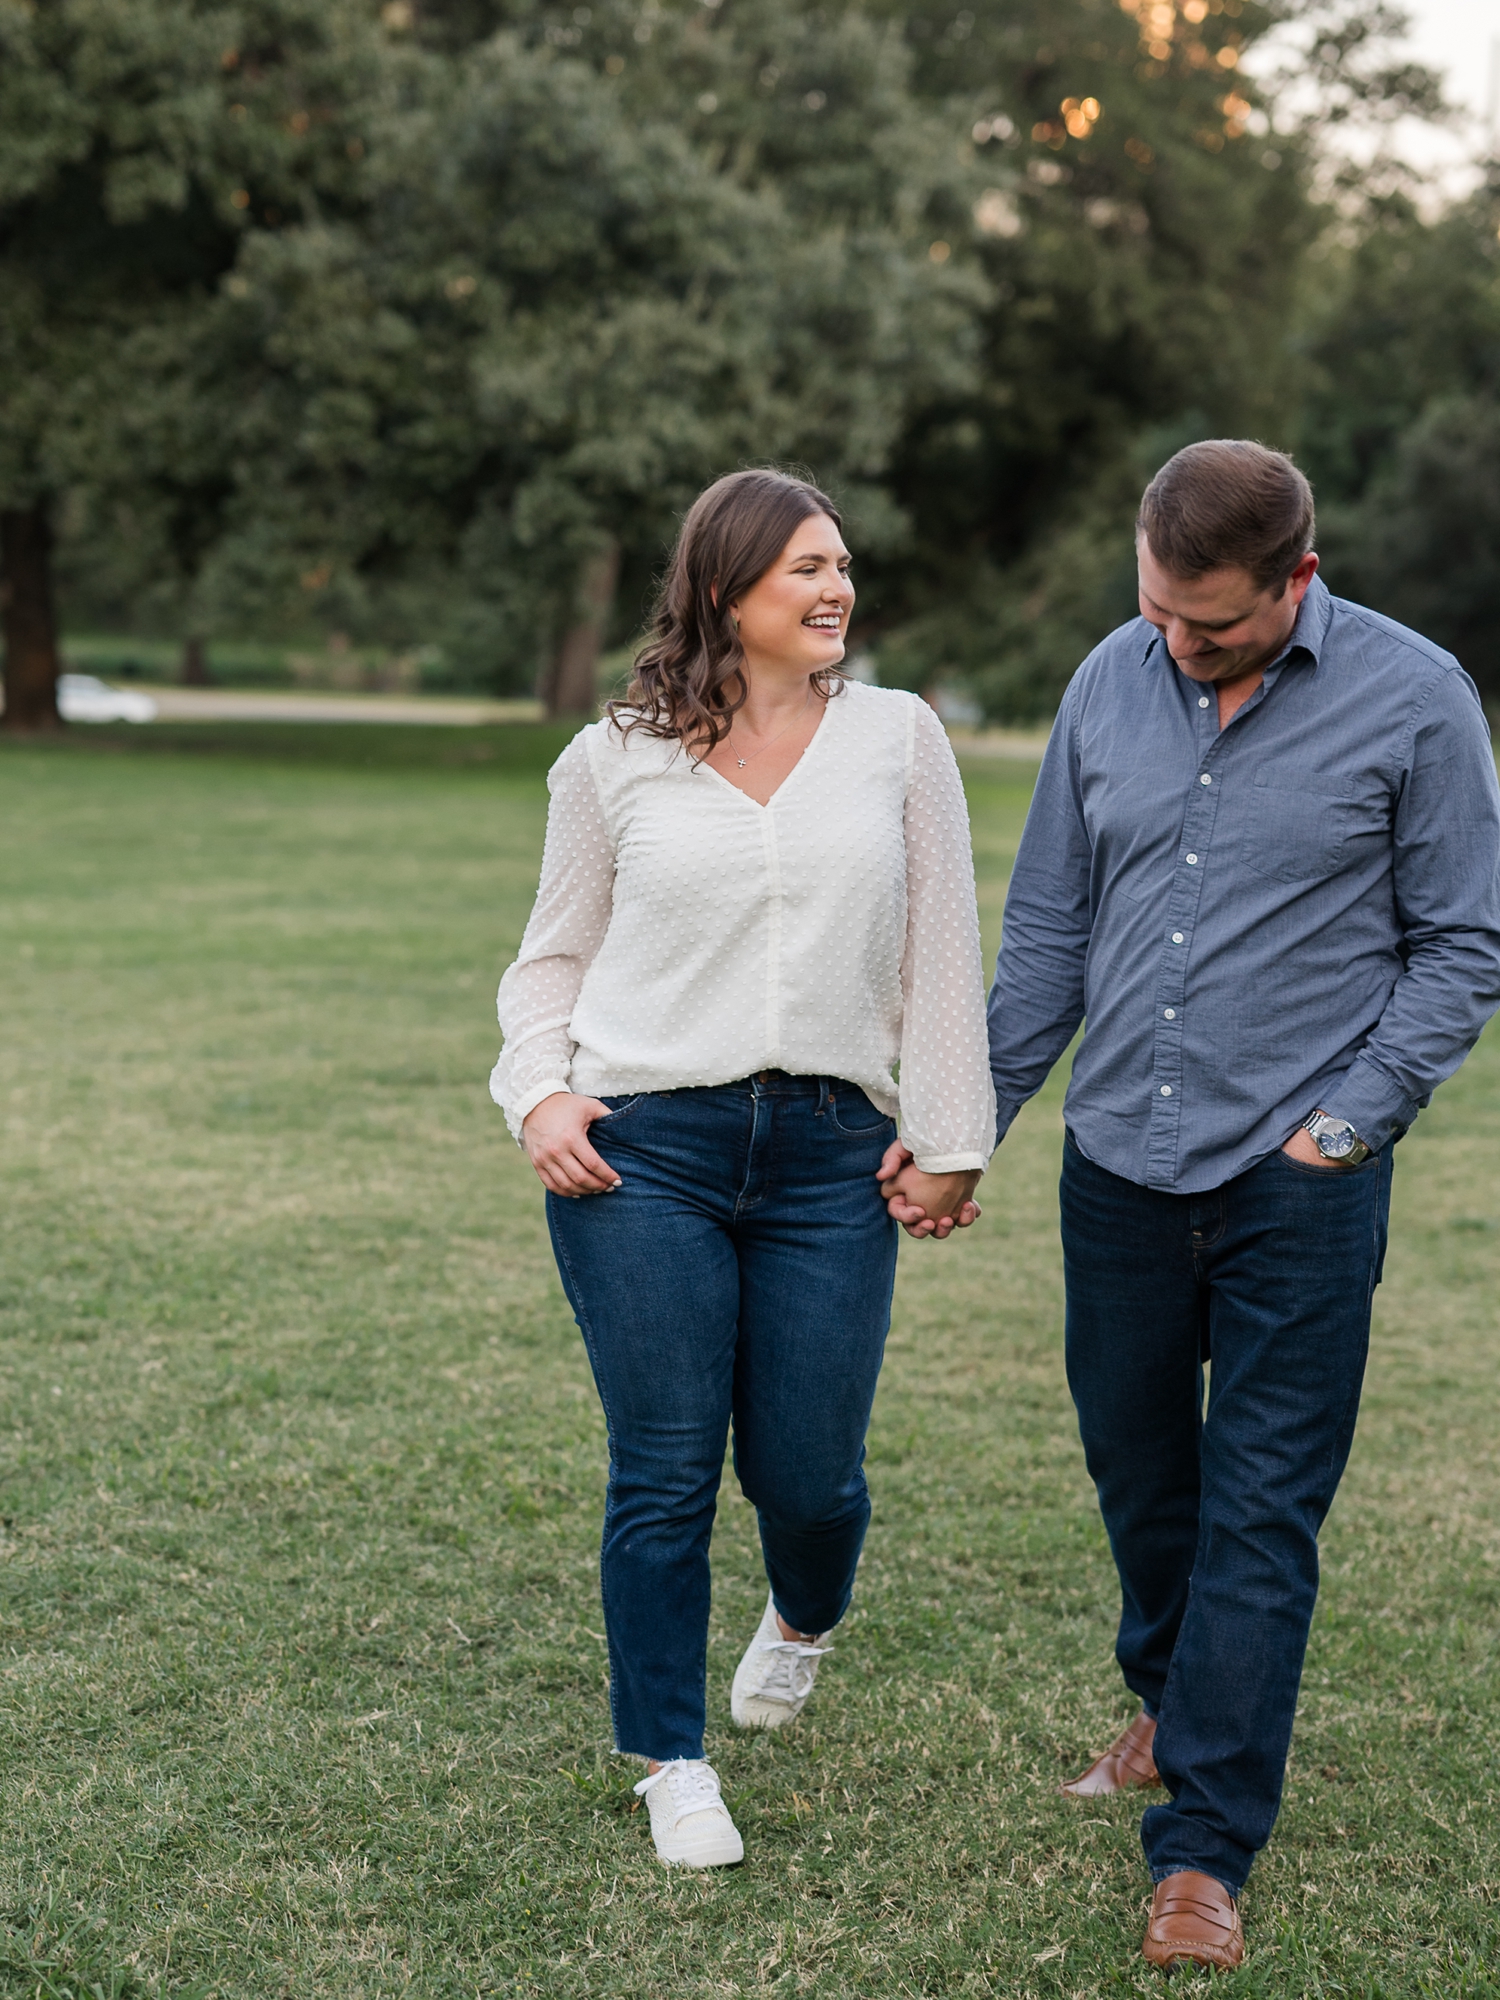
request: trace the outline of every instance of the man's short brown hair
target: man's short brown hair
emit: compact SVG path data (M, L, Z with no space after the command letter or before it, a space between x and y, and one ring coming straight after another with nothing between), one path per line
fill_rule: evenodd
M1144 538L1155 561L1174 575L1190 581L1218 568L1243 568L1261 590L1281 586L1314 543L1314 501L1310 484L1289 456L1244 439L1215 439L1192 444L1175 453L1145 490L1138 515L1137 534Z

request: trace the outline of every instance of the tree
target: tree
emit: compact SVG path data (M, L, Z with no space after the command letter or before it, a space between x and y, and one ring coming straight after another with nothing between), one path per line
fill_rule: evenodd
M1500 192L1499 183L1433 217L1423 214L1408 191L1399 187L1374 193L1355 204L1315 275L1305 345L1310 374L1301 429L1301 446L1321 501L1338 505L1358 500L1390 463L1402 436L1432 404L1500 389L1500 246L1496 239Z
M968 680L994 717L1049 714L1077 660L1112 625L1135 611L1130 526L1141 485L1172 450L1198 436L1239 432L1293 445L1309 369L1300 339L1308 257L1335 218L1314 196L1322 132L1360 115L1434 108L1432 76L1387 54L1398 20L1389 10L1258 6L1246 0L1122 0L1118 7L1049 0L1034 6L974 6L939 27L911 18L919 88L969 132L987 181L970 214L946 218L955 254L975 259L988 283L981 378L973 395L924 410L896 458L896 496L919 527L917 544L886 582L881 672L922 684L943 670ZM1276 34L1293 36L1301 54L1292 74L1257 84L1246 60Z
M1493 393L1436 400L1400 434L1387 461L1370 481L1359 504L1331 510L1322 536L1328 572L1337 589L1410 625L1457 655L1489 699L1500 697L1500 404Z
M784 5L745 5L728 21L705 7L653 13L645 41L634 9L596 9L589 29L505 28L474 46L418 48L401 105L370 131L370 215L337 227L314 221L247 244L199 366L240 386L230 457L242 468L207 576L222 601L287 598L297 588L355 621L403 590L444 622L446 642L496 684L539 685L557 707L585 700L617 573L630 631L677 516L704 482L735 464L772 458L802 460L841 485L873 539L900 533L882 482L905 414L918 399L964 386L978 281L933 263L925 217L935 188L959 172L943 122L912 105L900 35L853 14L822 22Z
M995 717L1046 712L1081 651L1132 606L1129 525L1141 481L1182 441L1231 429L1296 444L1305 403L1310 455L1342 466L1351 505L1421 411L1369 340L1347 383L1328 362L1341 336L1327 299L1375 295L1385 237L1358 221L1349 177L1321 198L1318 124L1433 105L1431 77L1388 56L1390 10L1215 0L989 0L936 22L880 0L827 12L775 0L603 0L589 8L506 0L48 1L1 17L0 246L0 360L23 385L0 428L0 511L36 520L10 564L42 563L61 494L70 547L194 632L314 622L371 635L438 638L465 677L501 689L536 686L559 712L590 702L599 647L633 631L678 515L707 479L747 461L800 461L843 494L861 560L861 629L889 679L966 676ZM49 688L47 592L31 589L7 654ZM1302 38L1294 76L1247 81L1246 57L1286 33ZM1485 286L1477 267L1452 291L1482 348ZM1438 355L1440 314L1410 326L1410 354ZM1384 194L1386 236L1427 227ZM1475 386L1448 343L1449 391ZM1340 244L1352 234L1368 251L1363 281Z
M190 575L213 536L215 505L225 478L202 403L185 406L165 423L184 450L173 474L131 451L142 435L141 413L171 402L199 344L202 322L250 230L277 228L316 207L345 200L358 176L357 137L345 122L349 100L368 98L377 50L366 9L336 0L38 0L34 6L0 8L0 370L10 387L0 420L0 468L7 730L56 728L57 651L51 573L55 510L69 489L140 494L155 560ZM219 383L217 410L233 399L233 384Z
M1424 212L1401 182L1359 190L1346 202L1342 228L1319 269L1305 344L1311 376L1302 429L1302 457L1317 490L1324 572L1332 588L1411 624L1456 653L1491 701L1500 697L1500 648L1494 635L1500 592L1496 568L1500 529L1493 459L1500 425L1500 170L1492 162L1485 186L1436 214Z
M51 586L52 527L45 507L33 500L32 504L0 509L0 634L4 640L6 665L5 708L0 725L14 731L58 726L59 721L56 694L58 668L55 610Z

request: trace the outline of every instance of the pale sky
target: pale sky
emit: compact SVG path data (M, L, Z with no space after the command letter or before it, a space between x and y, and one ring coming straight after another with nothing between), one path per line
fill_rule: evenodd
M1450 136L1419 130L1410 135L1405 148L1418 164L1432 166L1447 177L1461 173L1461 163L1481 148L1487 121L1495 115L1492 47L1500 36L1500 0L1405 0L1412 22L1411 51L1445 75L1450 97L1470 113L1472 122L1467 129Z
M1500 0L1408 0L1407 8L1413 23L1411 46L1419 56L1447 74L1450 94L1482 115L1489 109L1491 42L1500 35Z

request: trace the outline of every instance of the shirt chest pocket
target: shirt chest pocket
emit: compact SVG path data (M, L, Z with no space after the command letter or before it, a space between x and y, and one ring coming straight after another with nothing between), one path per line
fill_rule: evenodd
M1385 802L1360 798L1352 781L1340 784L1295 776L1276 766L1261 766L1254 774L1246 805L1244 852L1247 868L1263 879L1287 883L1304 883L1326 879L1341 871L1351 846L1362 835L1381 834L1386 827Z

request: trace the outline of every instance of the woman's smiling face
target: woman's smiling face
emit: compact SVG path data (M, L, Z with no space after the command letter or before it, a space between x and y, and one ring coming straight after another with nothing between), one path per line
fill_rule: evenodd
M818 512L802 521L770 568L730 607L738 622L739 637L749 666L799 668L809 674L835 666L843 659L848 622L856 594L849 575L850 555L834 522Z

